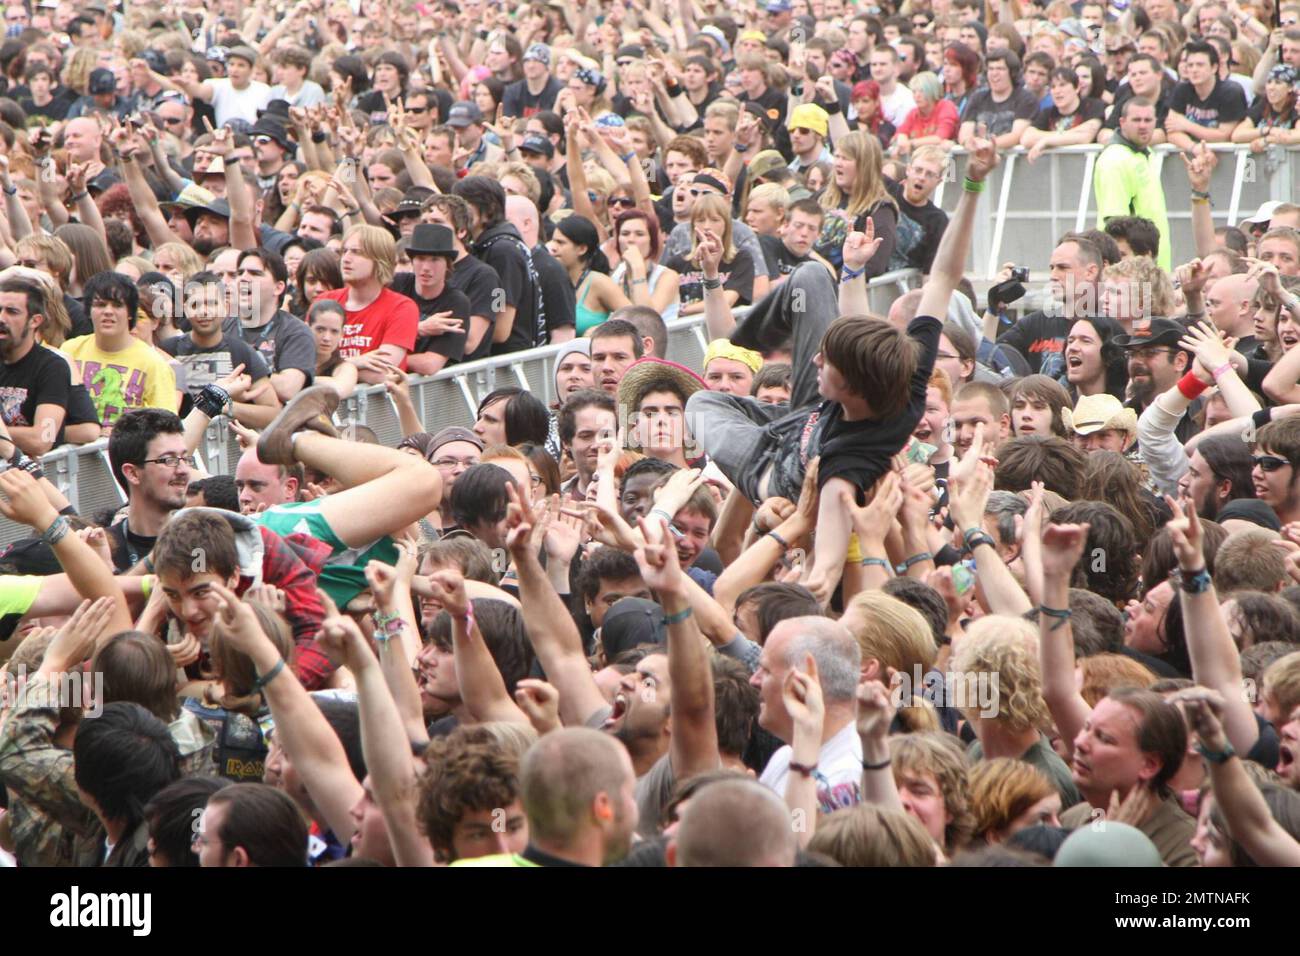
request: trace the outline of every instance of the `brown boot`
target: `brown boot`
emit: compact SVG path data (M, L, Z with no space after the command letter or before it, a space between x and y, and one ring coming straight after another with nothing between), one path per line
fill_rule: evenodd
M293 398L259 437L257 445L257 457L265 464L292 466L295 462L292 445L292 435L306 427L327 434L336 434L330 421L330 416L340 403L338 393L330 386L321 385L305 389Z

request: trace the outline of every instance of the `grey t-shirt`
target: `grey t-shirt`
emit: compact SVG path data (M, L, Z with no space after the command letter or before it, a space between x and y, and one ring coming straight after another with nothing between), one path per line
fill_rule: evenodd
M670 753L666 753L636 782L635 793L639 814L638 831L644 838L652 838L659 833L662 814L664 808L670 800L677 783L672 766Z
M1052 781L1062 799L1062 811L1082 801L1082 797L1075 784L1068 766L1060 756L1054 751L1046 738L1040 735L1038 740L1019 759L1039 769ZM973 761L985 759L980 742L975 740L968 749L968 753Z
M745 250L749 253L757 274L767 274L760 271L765 259L764 252L756 234L749 226L737 219L733 219L733 242L737 250ZM676 256L689 257L692 245L690 222L677 224L671 232L662 252L660 262L665 265Z
M306 377L305 385L310 385L314 378L316 366L316 350L314 337L305 323L289 313L281 310L266 324L256 328L243 326L238 318L227 319L222 328L225 335L241 340L258 351L274 373L294 368L302 371Z

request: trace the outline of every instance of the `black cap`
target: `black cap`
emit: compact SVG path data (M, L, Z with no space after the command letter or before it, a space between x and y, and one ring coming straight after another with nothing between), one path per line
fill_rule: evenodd
M92 70L89 76L87 90L90 95L115 93L117 88L116 77L111 70L104 68L97 68Z
M529 152L542 155L549 159L554 157L554 146L548 137L537 133L530 133L525 136L518 146L519 152Z
M663 607L647 599L626 596L614 604L606 614L601 629L600 638L607 662L611 661L623 652L643 644L666 644L666 630Z
M422 224L415 225L407 247L407 256L420 255L433 255L454 258L457 254L454 243L454 238L451 228L438 224Z
M292 151L294 147L284 123L276 114L267 112L263 114L249 130L249 136L255 138L261 134L270 138L287 151Z
M1155 317L1144 327L1135 327L1131 333L1115 336L1114 343L1123 349L1138 349L1159 346L1176 346L1187 333L1186 329L1181 323L1171 319Z
M166 56L160 51L152 48L148 48L141 52L140 56L146 63L153 72L165 75L168 70Z

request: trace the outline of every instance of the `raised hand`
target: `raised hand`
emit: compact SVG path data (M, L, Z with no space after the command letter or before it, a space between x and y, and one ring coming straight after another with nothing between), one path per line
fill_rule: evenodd
M634 556L646 584L661 596L666 594L679 596L683 593L685 576L682 572L674 541L668 523L658 516L650 520L641 517L638 522L645 544L636 549Z
M969 154L966 176L977 183L983 181L999 163L999 156L992 140L986 138L987 134L982 127L977 131L976 137L969 142L967 147Z
M874 221L868 216L862 231L852 231L846 236L842 249L842 260L845 271L860 272L875 255L883 241L883 237L875 237Z
M888 735L895 713L895 707L889 690L880 680L864 680L858 684L857 693L858 709L856 725L859 736L883 743Z
M1166 495L1165 499L1175 517L1167 525L1176 556L1181 570L1193 573L1204 569L1205 563L1202 546L1202 531L1197 512L1193 503L1188 499L1177 500L1171 496Z
M721 262L723 255L723 247L720 237L705 229L698 229L696 236L696 248L691 258L699 264L705 278L711 279L718 277Z
M543 680L532 678L525 678L516 682L515 701L540 736L561 727L559 715L559 691L551 684Z
M1218 163L1218 159L1214 152L1203 142L1198 142L1191 150L1180 153L1187 171L1188 178L1191 189L1201 192L1208 192L1214 170Z
M58 513L48 501L37 480L24 470L10 469L0 474L0 491L7 500L0 500L0 514L12 521L25 525L40 533L45 532L58 517Z
M1197 686L1178 691L1169 700L1181 707L1186 715L1193 731L1207 750L1221 752L1226 748L1227 736L1222 723L1226 701L1218 691L1202 686Z
M466 592L464 579L459 571L452 569L444 569L433 572L428 579L431 597L441 605L453 617L464 618L470 609L470 602Z
M864 506L858 506L852 489L843 491L845 505L849 512L855 531L861 539L881 544L887 535L904 500L903 483L898 473L890 469L877 483L871 501Z
M803 731L809 739L820 739L825 719L825 706L815 658L809 653L804 662L805 672L792 667L787 673L782 686L783 701L797 731Z
M202 651L201 643L193 634L186 632L184 636L178 643L166 645L175 665L179 668L185 668L195 663L200 659Z
M1048 577L1068 579L1082 556L1087 540L1089 524L1050 524L1041 537L1042 566L1044 575Z

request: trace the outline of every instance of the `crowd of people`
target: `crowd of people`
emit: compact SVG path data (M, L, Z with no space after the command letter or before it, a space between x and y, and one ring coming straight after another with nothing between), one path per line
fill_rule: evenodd
M1076 2L753 0L200 1L6 3L0 58L0 515L33 533L0 552L0 864L30 866L1268 866L1300 863L1300 206L1272 200L1239 227L1216 225L1210 193L1218 143L1264 153L1299 143L1300 7L1263 0ZM1006 149L1043 152L1096 141L1097 228L1061 235L1044 261L1009 265L979 294L965 275L976 217ZM411 377L549 344L554 402L515 386L482 395L472 427L440 427L412 397ZM41 464L52 448L101 440L126 505L80 515ZM1178 264L1154 144L1178 146L1191 188L1191 261ZM382 385L402 426L396 448L334 414L359 385ZM195 454L216 421L242 450L232 474L208 474ZM896 268L925 275L881 316L870 315L868 282ZM709 344L698 366L673 355L666 322L696 314ZM1049 277L1040 299L1027 293L1030 271Z

